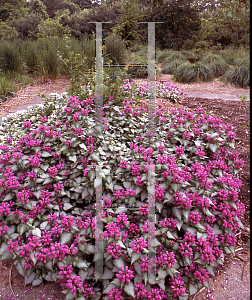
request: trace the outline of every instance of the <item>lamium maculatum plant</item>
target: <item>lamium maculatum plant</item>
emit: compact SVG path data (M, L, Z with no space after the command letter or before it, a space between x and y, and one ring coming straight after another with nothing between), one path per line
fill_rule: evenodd
M242 183L239 178L239 172L243 164L234 150L235 133L230 125L225 125L221 119L205 113L200 108L196 113L173 110L171 114L164 113L160 106L156 109L154 135L150 134L147 112L134 104L134 95L129 98L125 92L125 100L122 106L114 106L113 99L103 106L103 117L100 124L101 134L95 133L95 103L91 95L84 100L68 95L45 98L42 106L33 107L26 112L3 119L0 129L0 260L14 259L16 268L25 279L25 284L39 285L43 280L58 282L67 299L107 299L185 299L194 294L203 286L209 287L207 281L210 276L215 276L214 269L223 264L225 254L234 253L237 233L243 228L241 221L245 208L239 200L238 193ZM155 281L148 277L148 182L148 171L150 166L155 166L155 199L156 213L154 246L156 253L155 261L157 276ZM104 243L104 253L95 254L96 234L96 167L100 167L103 188L101 201L103 230L100 236ZM104 261L104 272L101 278L95 280L95 263L101 255Z

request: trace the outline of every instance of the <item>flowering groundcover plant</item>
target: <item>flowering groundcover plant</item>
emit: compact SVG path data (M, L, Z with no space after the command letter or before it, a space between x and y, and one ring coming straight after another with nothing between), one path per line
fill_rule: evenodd
M15 259L16 268L25 279L25 284L39 285L43 280L58 282L67 299L151 299L186 299L203 286L208 287L207 279L214 275L214 268L224 263L224 253L234 253L236 235L243 226L241 220L245 207L237 198L240 186L239 171L243 164L236 152L229 150L234 148L235 134L232 130L232 126L223 124L221 119L203 113L200 109L195 113L173 110L171 115L164 114L160 104L155 116L155 135L148 130L148 119L144 109L136 108L133 101L126 97L122 107L113 105L113 100L105 104L102 125L103 134L96 135L94 131L95 121L94 101L91 96L81 101L76 97L65 97L44 98L44 105L33 108L26 112L5 120L2 129L4 141L0 145L0 260ZM149 202L147 190L148 168L155 165L155 192L156 212L155 239L157 279L153 281L148 279L148 206ZM100 258L95 252L96 207L94 178L96 174L95 169L97 165L102 168L101 173L103 178L102 221L105 229L100 236L104 241L104 274L99 280L95 281L95 262Z

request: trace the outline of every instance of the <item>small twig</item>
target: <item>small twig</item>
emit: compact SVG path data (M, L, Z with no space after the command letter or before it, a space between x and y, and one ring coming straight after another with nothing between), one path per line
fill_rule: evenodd
M249 260L247 260L247 262L246 260L242 270L241 281L243 280L244 272L244 270L245 268L249 261L250 263L250 260Z
M11 275L13 264L12 265L10 269L9 278L9 282L12 293L14 297L18 300L20 299L15 295L15 294L12 288L11 281Z
M192 300L195 300L195 298L199 293L205 289L207 288L204 287L202 288L193 296Z

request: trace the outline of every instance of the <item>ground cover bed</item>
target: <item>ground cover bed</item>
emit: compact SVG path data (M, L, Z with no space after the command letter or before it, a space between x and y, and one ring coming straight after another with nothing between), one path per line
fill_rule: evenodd
M250 121L249 112L250 104L249 102L229 101L189 98L185 96L181 96L179 102L170 104L164 102L167 100L162 101L165 105L168 111L175 107L184 109L187 111L197 112L195 111L201 106L203 110L223 119L223 124L233 124L236 135L236 150L239 154L239 158L245 161L240 178L243 184L239 198L246 207L244 220L242 221L248 234L249 231L249 217L250 208L249 204L250 190L249 183L250 167L249 169L250 161L249 136L250 134ZM14 271L13 262L10 261L6 262L2 262L1 269L3 275L1 283L1 295L3 300L14 299L14 292L20 299L64 299L65 295L61 294L59 289L55 284L47 283L43 283L39 286L31 288L28 284L24 289L23 284L23 279L15 269ZM244 232L238 236L237 244L247 252L249 249L249 242L248 235L245 230ZM231 255L226 256L226 262L231 259L232 254ZM141 104L142 107L147 105L143 101Z

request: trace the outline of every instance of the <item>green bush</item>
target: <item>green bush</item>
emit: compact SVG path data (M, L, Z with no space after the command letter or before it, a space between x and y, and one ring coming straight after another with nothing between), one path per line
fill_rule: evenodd
M220 54L225 60L229 65L235 65L235 61L238 59L244 59L248 57L250 57L250 49L249 49L245 47L240 47L235 49L234 47L230 46L226 48L225 49L220 51Z
M208 82L206 81L211 81L215 78L213 73L207 66L200 62L195 62L197 63L191 64L186 62L178 67L174 72L173 74L176 81L184 83L189 83L199 81L203 81Z
M224 82L229 82L235 86L243 88L248 88L250 85L250 60L245 58L246 59L241 59L238 63L238 65L233 68L222 76L221 79Z
M194 49L190 51L182 50L180 51L182 55L183 54L187 61L191 62L189 63L194 63L200 61L204 54L204 51L201 49Z
M7 98L13 96L14 94L17 90L17 86L13 83L11 83L11 81L5 77L4 76L0 76L0 102L3 102L7 100Z
M213 54L212 55L211 53L206 56L202 58L202 62L208 66L213 72L216 78L217 77L221 76L230 68L229 66L226 62L221 56Z
M3 41L0 45L0 70L1 68L3 72L14 73L12 74L17 73L22 71L22 64L20 46L20 41L16 40L12 42L7 41Z
M41 70L41 52L37 42L33 42L29 40L27 40L23 46L23 52L24 66L27 72L33 75L40 74Z
M176 52L178 51L168 50L163 50L163 51L157 54L157 58L156 58L158 63L162 63L165 58L169 56L175 52Z
M105 39L104 44L104 53L103 51L104 61L106 63L108 63L109 60L111 60L112 64L125 64L127 59L126 46L125 42L117 35L115 34L111 34Z
M163 65L168 63L172 63L172 62L177 60L182 61L184 61L185 63L186 59L185 56L181 53L177 51L173 51L175 52L170 52L170 54L166 57L163 59L162 64Z
M210 48L210 46L208 42L204 41L199 41L195 44L195 48L198 49L206 50Z
M40 42L39 43L41 54L41 64L42 74L45 78L56 79L59 73L60 63L57 55L58 51L58 42L54 41L54 42L48 40L42 39L38 41Z
M94 39L93 40L87 39L85 39L80 42L81 46L81 48L86 58L85 61L85 63L88 69L94 68L95 64L96 50L96 43Z
M179 66L185 62L184 60L175 60L173 61L165 64L165 63L162 64L162 68L161 73L164 74L173 74L173 73L177 68Z

